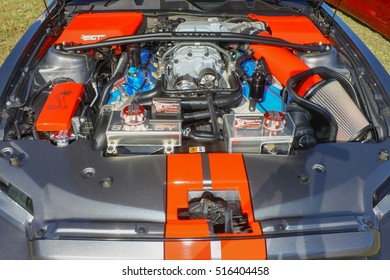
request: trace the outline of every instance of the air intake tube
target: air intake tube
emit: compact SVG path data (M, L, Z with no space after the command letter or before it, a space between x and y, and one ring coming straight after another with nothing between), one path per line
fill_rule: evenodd
M349 81L342 75L326 67L317 67L299 74L289 79L287 83L287 88L293 99L296 103L305 108L323 115L327 119L329 120L330 126L329 140L340 142L356 141L361 137L369 130L371 126L362 112L357 106L358 102L357 95ZM317 74L324 79L315 85L302 97L295 92L295 88L307 78Z
M295 103L291 103L287 106L286 110L290 115L296 127L295 135L294 137L296 149L309 149L314 147L317 143L314 130L310 124L311 116L309 112Z

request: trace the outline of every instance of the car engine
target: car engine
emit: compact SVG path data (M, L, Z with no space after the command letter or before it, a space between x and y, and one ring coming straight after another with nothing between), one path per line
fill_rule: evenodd
M244 153L279 155L290 155L301 149L308 149L319 143L326 142L367 141L372 136L370 124L359 106L359 101L350 82L351 75L345 62L331 44L301 45L294 50L285 40L272 38L273 23L255 17L227 18L186 16L146 17L139 13L124 13L117 18L132 22L128 32L119 37L103 35L78 34L72 27L72 23L89 21L88 14L75 16L36 66L27 102L15 112L14 122L5 133L5 139L46 139L58 147L65 147L76 141L84 140L91 141L93 150L101 151L104 156L213 152ZM90 34L101 34L102 30L91 29ZM254 43L259 38L264 41L265 46ZM100 14L101 21L105 22L105 14ZM317 31L312 31L315 36L323 36ZM9 101L9 109L17 106ZM304 49L315 48L319 51L309 51ZM249 39L237 40L235 36Z

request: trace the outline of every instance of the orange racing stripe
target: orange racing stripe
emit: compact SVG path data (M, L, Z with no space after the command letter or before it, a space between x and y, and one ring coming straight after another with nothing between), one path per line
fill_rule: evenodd
M188 190L203 190L203 184L202 163L200 154L178 154L167 156L167 219L165 233L166 238L180 238L209 237L208 225L206 220L178 220L177 212L179 208L188 208ZM210 259L210 241L204 241L188 242L182 241L167 241L164 247L165 255L165 259L177 260L178 259Z
M242 213L247 214L249 223L253 232L250 234L219 234L219 236L227 236L262 235L261 227L259 223L254 221L253 212L249 187L243 158L241 154L209 154L212 184L213 186L213 190L235 190L239 191ZM224 240L221 242L222 252L222 259L266 259L266 246L265 239L248 239L244 240Z
M176 154L178 155L167 155L167 217L165 234L166 238L181 238L188 239L200 237L209 238L211 235L215 237L214 233L210 232L209 225L205 219L191 220L179 220L177 214L178 208L188 208L188 191L205 191L204 174L210 174L212 191L238 191L240 198L242 212L247 214L249 223L252 229L252 233L240 234L219 234L220 237L262 235L260 224L254 220L250 194L243 158L241 154ZM165 255L165 259L211 259L214 255L224 259L266 259L266 248L265 239L244 239L242 240L230 240L214 241L221 245L211 246L211 241L166 241L164 247ZM202 156L207 157L209 164L204 164L204 157L202 165ZM220 252L212 251L219 248Z

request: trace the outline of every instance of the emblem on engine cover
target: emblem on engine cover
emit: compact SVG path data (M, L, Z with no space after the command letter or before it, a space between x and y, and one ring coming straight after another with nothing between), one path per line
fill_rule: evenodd
M107 36L105 34L101 34L99 35L81 35L81 39L84 41L97 41Z

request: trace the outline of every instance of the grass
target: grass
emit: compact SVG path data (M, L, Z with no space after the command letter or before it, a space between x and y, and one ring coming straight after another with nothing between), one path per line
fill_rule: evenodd
M0 65L1 65L12 49L27 29L34 21L40 14L44 9L43 0L27 0L23 1L5 0L0 0Z
M385 68L389 74L390 72L390 41L377 32L370 28L366 25L353 18L346 14L339 11L337 14L356 34L368 47L371 51L378 59Z
M0 65L1 65L11 50L26 30L44 9L43 0L29 0L25 1L7 0L0 0ZM390 73L390 41L386 39L378 33L345 14L338 12L338 14L352 29L363 41L379 60L388 72Z

